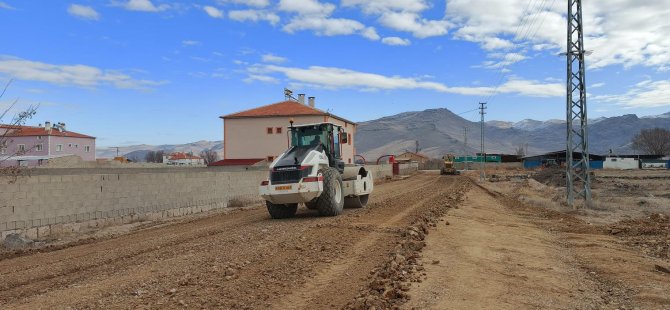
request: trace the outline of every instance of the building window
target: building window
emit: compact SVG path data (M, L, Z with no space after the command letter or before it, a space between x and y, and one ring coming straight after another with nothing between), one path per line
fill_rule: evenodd
M267 161L270 162L274 161L274 156L267 156Z
M351 161L352 161L350 157L348 160L349 165L350 163L351 165Z
M43 149L43 144L37 144L36 147L36 151L42 151Z
M5 155L6 153L7 145L6 141L2 141L1 143L0 141L0 155Z
M68 147L71 148L72 146L71 142L70 144L69 142Z
M352 143L352 137L350 133L348 135L348 144L351 145Z
M272 134L273 132L273 128L271 127L267 127L266 130L267 134Z
M84 151L88 153L89 151L90 153L90 146L84 146Z
M276 127L275 131L277 135L278 134L281 134L282 132L282 127Z
M37 139L40 140L42 139L42 136L37 136Z
M75 144L75 148L78 148L78 144Z
M25 145L23 144L19 144L17 145L18 149L18 152L25 152Z
M61 152L63 150L63 146L62 144L58 144L57 146L56 144L56 152Z

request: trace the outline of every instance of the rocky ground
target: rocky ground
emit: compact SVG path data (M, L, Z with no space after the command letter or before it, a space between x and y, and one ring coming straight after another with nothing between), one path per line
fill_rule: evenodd
M433 309L483 308L498 309L539 308L620 308L670 308L670 275L662 269L670 266L660 247L636 245L634 237L651 233L655 238L667 232L667 217L635 217L596 225L583 218L589 216L538 204L518 184L551 198L561 192L535 181L523 180L478 183L467 176L441 176L434 174L419 174L406 179L377 185L367 209L346 209L343 216L324 218L306 209L300 209L297 218L272 221L263 207L248 207L221 214L193 217L159 225L138 225L128 233L94 238L28 251L6 252L0 258L0 308L24 309L45 308L234 309L390 309L398 308Z

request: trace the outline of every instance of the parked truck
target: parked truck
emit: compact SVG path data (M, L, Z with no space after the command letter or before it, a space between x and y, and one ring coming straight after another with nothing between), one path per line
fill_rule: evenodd
M294 126L292 121L289 127L290 147L273 161L270 165L269 178L261 183L259 190L260 194L266 201L266 206L271 217L276 219L293 217L296 213L299 204L305 204L308 209L317 210L321 216L335 216L341 214L344 207L361 208L366 206L370 195L374 187L373 177L364 166L347 164L342 160L341 145L347 143L347 134L343 132L342 127L333 123L319 123Z

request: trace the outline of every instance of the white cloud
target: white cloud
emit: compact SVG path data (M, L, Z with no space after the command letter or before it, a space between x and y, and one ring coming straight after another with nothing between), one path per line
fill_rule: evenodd
M68 8L67 12L71 15L81 18L85 19L94 20L99 20L100 16L98 12L90 6L86 6L77 4L71 4Z
M312 16L306 17L302 16L298 16L291 19L291 21L283 27L283 30L289 33L306 30L311 30L315 32L315 34L323 36L348 35L354 34L368 29L363 24L355 20L339 18L328 18L317 16Z
M592 69L615 65L622 65L626 67L641 65L655 68L659 71L670 70L670 7L666 1L617 0L604 3L597 1L586 1L583 6L585 39L585 49L594 51L587 58L587 65ZM566 37L566 8L564 3L560 1L529 2L528 0L450 0L447 4L447 16L457 25L454 37L478 43L487 50L531 47L535 50L543 50L552 49L558 51L565 51Z
M658 81L646 80L635 85L628 91L626 93L614 95L604 95L594 96L590 98L594 101L612 103L623 106L635 108L650 108L655 107L670 106L670 80L662 80Z
M600 82L602 83L596 83L589 85L587 86L592 89L595 88L599 88L604 86L607 84Z
M262 8L269 6L270 2L269 0L218 0L217 2L223 5L223 4L230 3L238 4L255 7Z
M366 14L379 14L391 10L418 12L420 12L430 7L424 0L378 0L374 1L366 0L342 0L342 6L361 6Z
M410 40L401 38L399 37L386 37L382 39L381 42L388 45L399 46L406 46L411 44Z
M128 10L134 11L153 12L157 12L166 10L171 7L167 4L161 4L157 6L153 4L151 0L129 0L124 2L113 2L114 5L123 7Z
M264 82L269 83L276 84L280 81L273 77L265 75L261 75L251 74L245 79L244 78L244 82L249 83L256 81Z
M380 37L375 28L371 27L367 27L360 32L361 36L362 36L369 39L373 41L376 41L380 39Z
M360 7L366 14L379 16L378 20L382 25L395 30L409 32L418 38L446 35L451 26L450 22L444 19L438 20L429 20L421 17L421 12L431 7L426 1L420 0L383 0L375 1L353 0L343 0L342 5L346 7Z
M15 10L15 8L4 2L0 2L0 8L10 10Z
M481 65L475 67L482 67L490 69L504 69L513 64L528 58L526 56L518 53L492 53L488 56L497 60L490 60L486 61Z
M204 6L203 9L210 17L215 18L223 18L223 12L219 9L215 7L211 6Z
M262 21L266 21L273 25L275 25L280 21L280 17L276 14L268 11L258 10L232 10L228 12L228 17L233 20L241 22L248 21L255 22Z
M351 88L361 90L385 90L408 89L421 89L454 94L483 96L493 94L495 87L451 87L441 83L423 80L419 78L388 76L377 74L332 67L313 66L306 68L301 68L272 65L260 65L256 64L247 68L250 75L272 77L272 74L281 74L293 82L311 86L332 89ZM501 85L498 89L498 93L507 93L535 97L559 97L564 95L564 85L557 83L544 84L535 81L512 79Z
M180 43L185 46L192 46L201 45L201 42L193 40L184 40Z
M128 89L149 89L167 83L163 81L139 80L117 70L104 70L96 67L84 65L57 65L34 61L8 56L0 56L0 73L22 80L37 81L61 85L85 87L95 87L101 85L110 85L117 88Z
M302 15L309 15L328 16L335 10L336 6L330 3L321 3L316 0L280 0L278 7L280 10L295 13Z
M287 61L287 59L283 57L278 56L271 54L265 54L263 55L262 56L262 60L263 62L276 63L282 63Z

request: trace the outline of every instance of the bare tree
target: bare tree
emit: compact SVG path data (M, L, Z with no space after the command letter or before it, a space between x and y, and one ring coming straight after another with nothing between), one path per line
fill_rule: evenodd
M662 128L653 128L651 129L644 129L634 136L632 140L632 148L642 153L653 155L666 155L670 154L670 130Z
M158 151L150 151L146 153L145 157L145 161L151 163L162 163L163 161L164 151L160 150Z
M0 116L0 166L4 166L1 164L15 157L23 155L31 151L31 150L37 146L32 146L28 148L12 150L11 152L7 154L8 147L13 140L11 139L15 136L22 130L21 126L25 125L26 121L32 118L37 112L39 105L30 105L24 110L15 113L9 122L5 123L6 116L11 113L18 103L18 98L2 109ZM0 99L2 99L13 80L10 80L5 86L0 94ZM10 168L4 168L1 172L6 174L12 172Z
M204 159L205 164L209 165L210 164L219 160L219 156L218 153L213 150L205 150L201 151L200 156L201 157Z
M523 145L521 145L516 148L515 154L520 158L524 157L526 154L525 155L525 150Z

